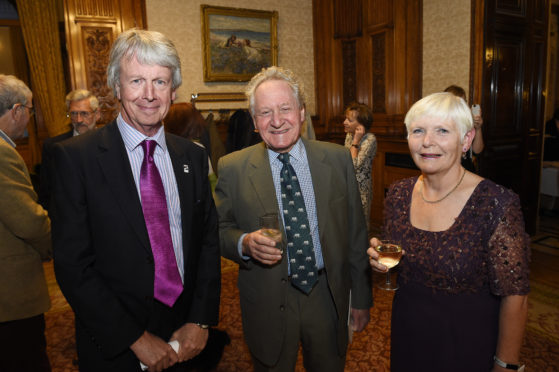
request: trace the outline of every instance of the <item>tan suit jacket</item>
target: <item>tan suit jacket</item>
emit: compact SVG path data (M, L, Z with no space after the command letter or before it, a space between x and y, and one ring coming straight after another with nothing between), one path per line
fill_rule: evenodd
M0 274L0 322L29 318L46 312L50 306L50 301L43 269L42 261L50 257L51 253L50 221L46 211L37 202L37 196L32 186L26 165L17 151L1 137L0 140Z
M251 353L262 362L273 366L278 360L285 331L286 318L283 309L287 296L288 265L285 259L273 266L265 266L252 259L245 262L238 254L237 244L242 234L258 230L258 218L265 214L279 211L267 150L263 142L221 158L219 162L219 177L216 189L216 203L218 210L220 229L220 243L223 256L239 264L238 284L240 295L244 334ZM349 293L352 289L353 308L368 309L372 304L372 294L369 267L366 251L367 247L367 231L352 161L349 152L341 146L324 142L303 140L311 173L316 203L320 240L329 287L337 310L338 347L340 356L345 354L348 340L347 326L349 306Z

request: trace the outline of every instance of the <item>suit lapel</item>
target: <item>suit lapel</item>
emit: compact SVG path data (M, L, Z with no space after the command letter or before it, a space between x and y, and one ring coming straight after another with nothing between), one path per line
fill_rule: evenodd
M314 146L313 142L303 139L306 151L313 184L317 212L320 240L323 241L324 233L328 227L328 220L329 200L331 191L332 173L331 166L327 163L325 152L317 146Z
M251 167L247 175L252 185L254 193L263 210L263 214L274 213L278 213L279 209L275 192L267 150L263 142L258 144L249 160Z
M124 143L115 121L107 125L105 129L100 129L99 152L97 160L116 202L122 211L127 221L128 221L147 251L152 252L140 202Z
M195 169L184 145L181 146L172 136L166 135L166 141L173 168L174 173L177 184L181 210L181 218L183 242L183 249L186 266L187 249L189 242L186 238L191 236L192 216L193 199L197 194L195 189L193 180Z

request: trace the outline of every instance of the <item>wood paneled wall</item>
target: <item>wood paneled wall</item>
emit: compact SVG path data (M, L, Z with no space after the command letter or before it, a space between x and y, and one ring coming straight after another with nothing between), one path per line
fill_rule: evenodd
M353 101L365 103L373 109L374 119L371 131L378 137L378 149L373 168L374 189L371 219L372 226L379 226L381 222L385 188L394 180L417 173L408 154L403 118L410 106L421 97L422 45L421 23L422 1L411 0L313 0L313 20L314 24L317 113L315 128L318 138L341 143L345 137L342 124L344 108Z
M64 0L66 43L68 51L69 71L71 78L71 89L87 89L97 96L100 102L102 117L98 124L107 123L115 117L118 110L118 104L111 91L106 84L106 71L109 59L109 55L112 44L117 35L123 31L134 27L141 28L146 27L145 12L145 1L123 0L106 1L102 0Z

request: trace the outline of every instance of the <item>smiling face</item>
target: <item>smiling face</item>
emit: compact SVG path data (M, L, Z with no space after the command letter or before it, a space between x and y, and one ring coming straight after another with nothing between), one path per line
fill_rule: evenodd
M464 149L468 149L471 142L471 137L472 132L468 132L465 137L463 143L461 143L460 132L457 127L452 121L434 117L425 116L419 118L410 124L408 130L408 143L411 155L415 163L424 174L434 174L447 171L453 167L461 167L461 156Z
M300 137L300 129L305 117L305 110L299 106L293 92L288 83L282 80L267 80L259 85L254 94L254 114L253 118L256 128L259 132L263 140L271 150L281 153L285 152L289 152Z
M121 102L122 107L121 112L123 118L125 122L142 133L148 136L154 135L161 126L163 120L167 113L172 102L175 98L175 92L172 86L171 69L158 65L149 65L139 63L135 57L128 59L122 59L120 66L120 83L116 86L117 93L117 97Z
M358 115L358 112L354 110L347 110L345 114L345 119L343 123L344 127L344 131L347 133L355 133L355 131L360 124L357 119Z

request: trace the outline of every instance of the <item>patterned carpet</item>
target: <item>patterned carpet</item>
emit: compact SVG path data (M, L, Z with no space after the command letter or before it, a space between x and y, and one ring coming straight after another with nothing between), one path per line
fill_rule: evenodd
M528 371L549 372L559 370L559 286L555 287L537 282L532 282L532 292L529 303L529 319L522 352L522 360L529 366ZM375 307L371 311L371 322L363 333L356 333L348 351L346 371L389 371L390 316L392 293L374 288ZM215 371L226 372L246 372L252 370L249 353L242 337L241 321L236 283L237 266L223 259L222 293L219 329L225 330L231 338L231 344L225 347L223 356ZM73 372L78 370L75 364L76 359L73 324L73 313L60 293L53 276L52 263L46 263L45 267L53 305L52 309L46 314L48 353L54 372ZM304 371L300 358L296 371ZM384 278L375 276L376 281Z

